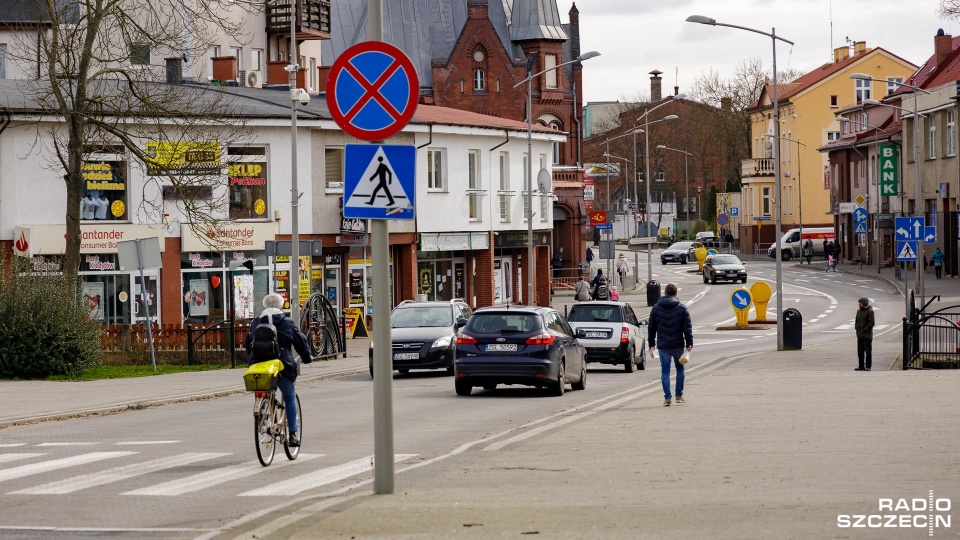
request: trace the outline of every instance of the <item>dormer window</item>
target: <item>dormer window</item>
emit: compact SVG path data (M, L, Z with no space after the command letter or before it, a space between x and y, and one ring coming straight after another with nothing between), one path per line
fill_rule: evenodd
M473 90L476 92L486 92L487 88L486 83L486 55L483 49L478 49L473 52L472 58L474 62L473 69Z

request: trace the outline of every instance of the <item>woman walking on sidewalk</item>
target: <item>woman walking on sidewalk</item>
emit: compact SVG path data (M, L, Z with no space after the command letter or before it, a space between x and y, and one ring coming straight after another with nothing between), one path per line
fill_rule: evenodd
M942 279L942 272L944 255L938 246L934 252L931 257L935 272L936 279Z

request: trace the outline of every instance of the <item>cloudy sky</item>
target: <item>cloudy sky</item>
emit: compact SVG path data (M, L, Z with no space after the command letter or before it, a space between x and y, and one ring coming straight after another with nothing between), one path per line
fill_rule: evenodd
M575 3L580 13L582 51L598 50L602 55L584 63L584 102L613 101L636 96L638 91L649 93L649 71L656 69L662 71L664 94L671 93L674 85L679 84L681 93L688 91L698 76L712 68L722 75L730 73L735 65L752 56L759 56L769 70L772 58L771 41L768 37L740 30L684 22L688 15L704 15L725 23L754 28L768 32L775 26L777 35L796 43L793 47L781 42L777 44L778 69L795 68L805 72L832 60L831 35L831 11L833 48L843 46L846 38L866 42L867 48L879 46L917 65L933 54L933 38L939 27L954 35L960 32L960 22L938 18L938 0L781 0L579 0ZM562 18L566 21L571 2L558 0Z

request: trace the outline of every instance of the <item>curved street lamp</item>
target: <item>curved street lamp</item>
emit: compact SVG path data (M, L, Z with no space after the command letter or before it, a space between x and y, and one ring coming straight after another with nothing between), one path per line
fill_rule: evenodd
M688 157L692 156L692 153L679 149L673 148L663 145L659 145L655 148L662 150L665 150L677 152L684 154L685 186L685 205L684 203L686 221L689 222L689 214L690 216L689 207L690 203L689 194Z

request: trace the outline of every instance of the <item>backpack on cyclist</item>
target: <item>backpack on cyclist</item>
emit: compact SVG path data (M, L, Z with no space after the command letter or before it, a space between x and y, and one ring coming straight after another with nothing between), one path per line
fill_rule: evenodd
M595 300L608 300L609 296L609 292L606 279L602 277L598 282L596 287L595 296Z
M273 314L268 315L268 322L260 322L254 330L251 351L256 362L261 362L280 358L281 351L277 337L277 330L273 322Z

